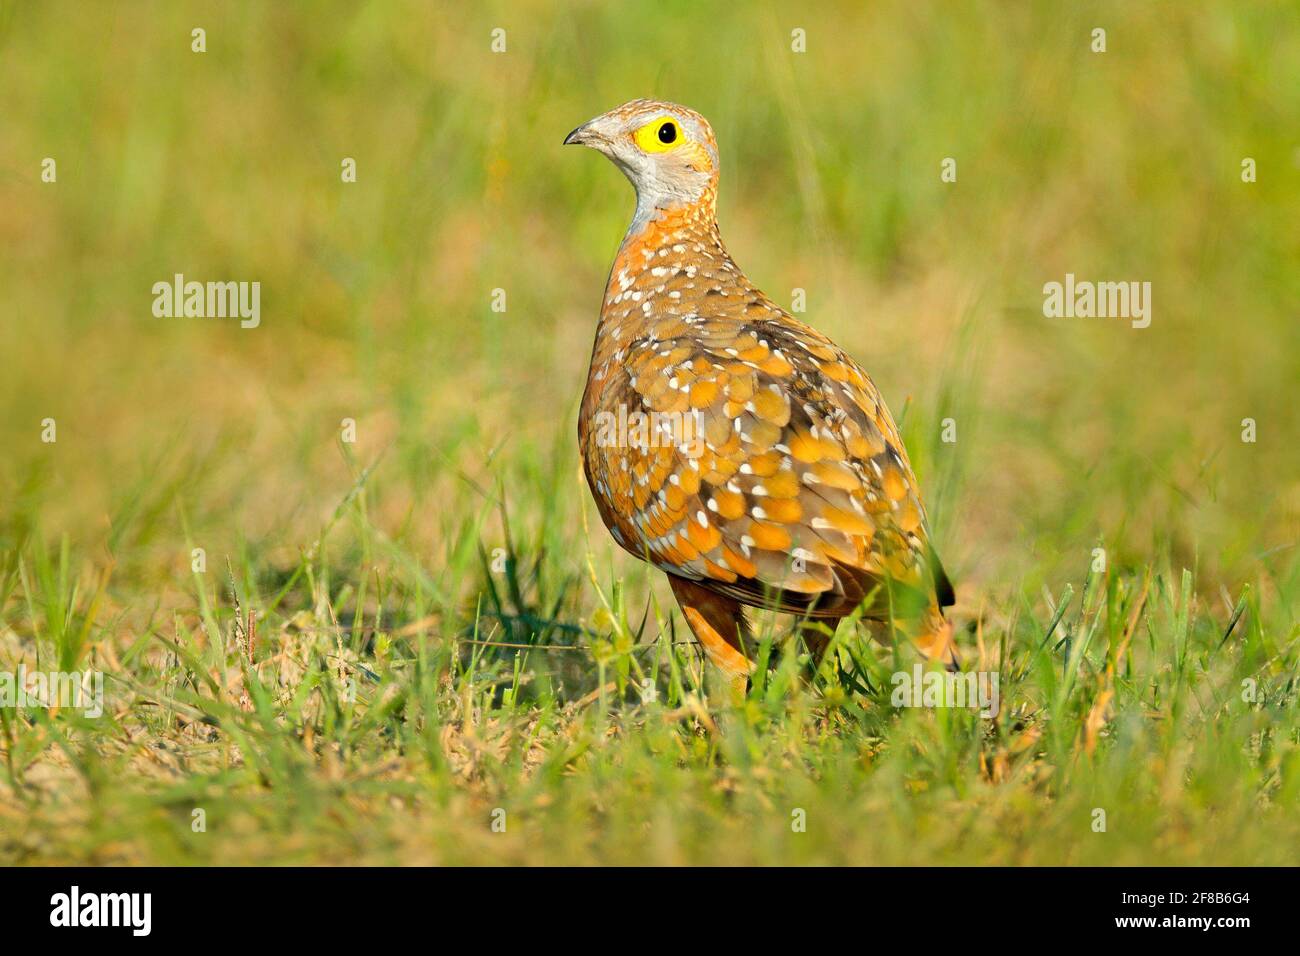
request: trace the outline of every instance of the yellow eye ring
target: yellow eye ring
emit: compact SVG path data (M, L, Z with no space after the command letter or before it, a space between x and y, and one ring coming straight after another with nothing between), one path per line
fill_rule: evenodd
M648 153L666 152L679 146L686 140L680 126L674 119L661 117L643 126L634 133L634 140L639 148Z

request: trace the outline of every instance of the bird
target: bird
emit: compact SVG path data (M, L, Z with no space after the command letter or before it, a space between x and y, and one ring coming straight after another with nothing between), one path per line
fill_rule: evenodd
M881 640L907 639L925 656L955 670L960 664L952 624L943 611L954 604L954 588L933 548L920 491L897 426L870 376L828 337L790 314L754 285L726 251L716 218L720 163L714 131L703 115L675 103L637 98L572 129L563 144L589 147L608 157L635 187L636 207L607 279L578 421L578 442L586 478L602 521L622 549L664 571L687 624L707 657L737 693L743 694L757 665L746 606L795 614L815 670L841 619L859 609Z

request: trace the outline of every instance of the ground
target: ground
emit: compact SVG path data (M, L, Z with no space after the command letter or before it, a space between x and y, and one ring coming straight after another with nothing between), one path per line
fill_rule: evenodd
M7 91L0 155L0 448L0 671L102 673L105 712L0 706L0 861L7 863L1292 863L1300 837L1300 718L1297 713L1300 498L1300 277L1293 239L1300 192L1300 28L1280 4L958 4L902 1L793 11L747 5L512 3L443 11L421 4L0 4L0 87ZM559 145L577 124L637 95L677 100L710 117L722 148L721 230L756 284L841 344L870 371L901 423L950 575L967 669L999 680L996 718L969 709L895 706L893 684L913 658L843 630L835 660L810 679L784 620L761 618L772 660L740 705L713 688L660 576L619 551L599 524L575 454L575 417L606 271L633 207L630 189L601 157ZM185 279L261 282L261 321L155 316L153 286ZM1078 280L1151 282L1151 322L1044 315L1045 284Z

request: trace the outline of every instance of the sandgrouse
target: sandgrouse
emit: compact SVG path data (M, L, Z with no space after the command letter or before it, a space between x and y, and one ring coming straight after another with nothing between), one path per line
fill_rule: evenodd
M953 604L953 589L932 549L919 491L901 437L875 385L853 360L820 332L796 320L754 286L727 253L715 219L720 157L711 127L701 114L672 103L636 99L574 129L563 142L593 147L611 159L636 187L636 208L607 283L577 429L587 479L605 525L623 549L665 571L692 633L733 686L743 687L751 672L752 648L742 606L766 607L822 621L830 630L861 604L865 620L889 622L929 657L956 667L956 650L941 608ZM819 660L828 641L818 627L804 630L813 657Z

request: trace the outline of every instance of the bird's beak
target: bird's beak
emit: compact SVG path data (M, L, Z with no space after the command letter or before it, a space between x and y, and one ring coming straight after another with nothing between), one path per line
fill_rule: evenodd
M576 144L581 145L585 144L584 136L587 130L587 124L583 124L570 132L565 138L563 142L564 145L572 145Z
M577 127L564 138L564 145L583 145L606 151L611 143L614 123L606 113L593 119Z

